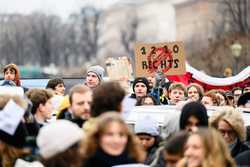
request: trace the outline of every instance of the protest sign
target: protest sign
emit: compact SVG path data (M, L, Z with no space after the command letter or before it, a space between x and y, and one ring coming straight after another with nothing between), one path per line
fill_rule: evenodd
M185 65L185 60L184 47L182 42L168 42L164 43L158 43L154 44L144 43L139 43L135 44L135 73L136 77L145 76L151 76L156 72L160 72L164 73L165 77L167 75L180 75L185 73L186 72Z
M106 62L106 66L107 72L109 79L114 80L132 80L133 76L132 75L133 71L132 70L132 66L128 58L129 57L123 56L125 57L120 57L116 59L114 58L108 58Z

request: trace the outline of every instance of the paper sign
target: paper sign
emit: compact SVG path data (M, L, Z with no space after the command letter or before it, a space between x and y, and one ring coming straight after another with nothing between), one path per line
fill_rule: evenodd
M168 42L166 43L158 43L154 44L144 43L139 43L135 44L135 62L136 66L135 71L136 77L147 76L151 76L155 74L155 72L160 72L164 73L165 77L167 75L180 75L185 74L186 70L185 65L185 60L184 47L182 42Z
M9 134L9 135L13 135L15 132L21 120L22 119L25 112L25 110L14 102L13 100L9 100L9 102L7 103L2 111L0 111L0 129L5 132Z
M125 57L119 57L118 59L112 58L111 57L107 59L106 63L106 67L108 76L111 80L132 80L133 76L132 75L133 71L132 70L132 66L130 62L129 61L128 57L124 56Z
M0 86L0 95L3 94L1 95L5 94L14 95L24 96L24 91L22 87L10 86Z

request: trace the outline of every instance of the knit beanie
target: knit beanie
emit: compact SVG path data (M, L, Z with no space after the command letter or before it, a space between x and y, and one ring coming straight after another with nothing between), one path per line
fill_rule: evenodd
M180 129L185 129L186 126L188 122L188 119L192 116L196 117L199 121L199 125L197 126L202 126L207 127L208 125L208 119L207 110L205 106L199 102L191 102L184 105L181 111L180 120Z
M88 68L87 73L87 75L90 71L91 72L95 73L100 81L102 81L104 76L104 72L105 72L104 68L98 65L94 65L96 66L92 66Z
M75 124L69 121L65 120L58 120L56 121L51 123L41 128L37 137L37 144L40 150L40 153L43 158L48 159L56 155L65 151L72 146L80 141L83 137L83 130L80 128Z
M150 89L148 80L144 77L139 77L135 79L133 83L133 89L134 93L136 91L134 89L136 84L141 82L142 83L147 87L147 94L149 92L149 88Z
M151 117L147 115L148 116L144 116L144 117L137 120L135 126L135 134L148 134L152 136L158 136L159 134L159 127L158 122Z

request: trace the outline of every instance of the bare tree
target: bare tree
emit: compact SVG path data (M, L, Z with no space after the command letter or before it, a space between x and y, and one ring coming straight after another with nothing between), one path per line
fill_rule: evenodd
M238 33L245 34L245 35L250 33L250 1L248 0L219 0L219 3L224 7L224 11L223 13L227 15L224 15L224 18L226 18L228 22L227 24L229 24L232 32L236 32Z
M81 41L81 48L82 52L87 60L90 60L92 56L93 57L97 57L96 56L98 49L98 45L99 31L98 26L100 18L101 12L95 8L91 7L86 7L82 8L79 17L80 15L80 25L81 37L80 35Z
M131 10L127 13L129 14L126 26L123 29L122 28L120 33L121 37L121 42L125 49L126 53L127 55L128 53L131 62L133 62L132 65L134 66L134 47L133 47L137 39L137 30L139 22L138 18L136 14L136 13Z

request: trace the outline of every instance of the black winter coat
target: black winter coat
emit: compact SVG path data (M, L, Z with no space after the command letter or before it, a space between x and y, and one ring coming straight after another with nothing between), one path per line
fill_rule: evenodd
M244 144L238 139L236 144L231 151L231 156L234 158L239 154L247 150L249 150L248 146Z

